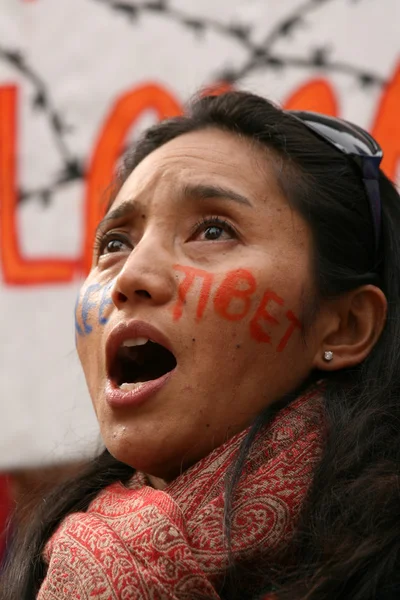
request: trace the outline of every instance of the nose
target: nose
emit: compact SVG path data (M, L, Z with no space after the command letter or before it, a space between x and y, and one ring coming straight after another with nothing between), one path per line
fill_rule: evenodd
M168 304L174 297L176 285L173 270L173 261L166 250L142 239L139 243L131 252L120 272L114 281L111 291L111 300L118 309L130 303L137 304L141 302L156 305Z

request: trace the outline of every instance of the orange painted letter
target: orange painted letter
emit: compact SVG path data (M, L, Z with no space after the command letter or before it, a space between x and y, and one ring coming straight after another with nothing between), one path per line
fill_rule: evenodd
M138 118L147 110L154 110L160 120L181 114L182 110L180 105L174 97L166 90L155 84L147 84L135 88L121 96L116 102L105 121L97 140L92 158L90 162L87 176L85 232L83 255L84 259L84 269L86 273L90 268L92 260L92 251L94 232L99 221L103 216L105 207L101 204L101 196L114 180L116 164L123 150L125 140L128 133Z
M17 189L17 146L18 138L17 115L18 93L15 85L0 87L0 257L5 284L12 285L32 285L67 282L72 280L77 267L77 261L58 258L27 258L22 255L19 238L17 212L18 208Z
M270 335L264 330L260 323L261 320L266 321L274 325L279 323L275 317L268 312L267 306L271 301L283 307L284 302L282 298L269 289L264 294L264 295L258 308L253 318L250 323L250 332L253 338L259 342L270 343L271 341Z
M318 112L333 116L338 116L338 105L336 96L332 87L329 82L323 79L314 79L303 85L288 97L284 103L285 110L306 110Z
M237 321L243 319L249 312L251 305L251 297L256 289L256 281L251 272L245 269L237 269L228 273L216 292L214 299L214 303L215 311L221 316L230 321ZM237 312L230 311L231 304L233 300L238 300L242 305L242 309Z
M200 293L196 314L197 320L200 320L203 314L208 301L209 296L214 276L210 273L204 270L188 266L174 265L174 269L182 272L185 274L185 278L180 282L178 289L178 298L173 310L173 316L174 320L178 320L182 316L183 308L189 290L192 286L196 277L201 277L203 281Z
M291 336L296 328L300 329L301 325L299 321L290 309L286 314L286 316L290 322L290 323L284 335L279 343L277 347L277 352L282 352L285 348Z
M399 117L400 101L400 63L392 79L384 91L380 101L374 125L371 131L384 150L384 157L382 163L382 167L386 174L390 179L395 180L400 157L400 121Z

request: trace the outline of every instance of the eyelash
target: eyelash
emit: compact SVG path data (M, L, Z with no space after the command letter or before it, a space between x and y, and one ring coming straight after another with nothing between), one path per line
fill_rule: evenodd
M216 226L221 228L234 237L238 237L238 234L235 228L226 220L218 216L214 216L210 217L204 217L196 223L192 229L191 236L208 227ZM127 245L131 244L125 235L113 231L103 232L101 230L96 233L94 245L94 252L97 257L102 256L109 241L114 240L118 240Z
M94 252L97 257L103 255L105 249L109 241L113 240L117 240L127 245L130 245L129 239L123 234L111 231L107 232L102 232L101 230L96 233L94 245Z
M212 216L210 217L204 217L195 224L192 230L192 235L196 234L200 229L204 229L208 227L216 226L221 228L234 237L238 237L238 233L232 224L226 220L218 216Z

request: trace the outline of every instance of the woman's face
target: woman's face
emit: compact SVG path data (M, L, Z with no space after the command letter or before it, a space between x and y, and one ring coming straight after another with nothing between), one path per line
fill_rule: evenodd
M115 458L153 476L169 480L248 425L262 409L296 387L311 371L317 342L304 343L300 327L305 297L312 295L310 230L301 217L289 206L276 180L277 166L265 151L230 133L211 129L185 134L159 148L142 161L126 181L100 228L91 271L81 291L76 308L77 347L104 442Z

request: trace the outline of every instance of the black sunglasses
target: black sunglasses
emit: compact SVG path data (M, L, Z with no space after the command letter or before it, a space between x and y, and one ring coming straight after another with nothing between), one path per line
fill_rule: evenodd
M372 216L375 238L375 251L378 252L381 234L381 218L382 212L379 185L379 167L383 157L383 150L372 136L362 128L345 120L313 112L292 110L287 112L298 119L319 137L353 159L361 171L362 177L369 203Z

